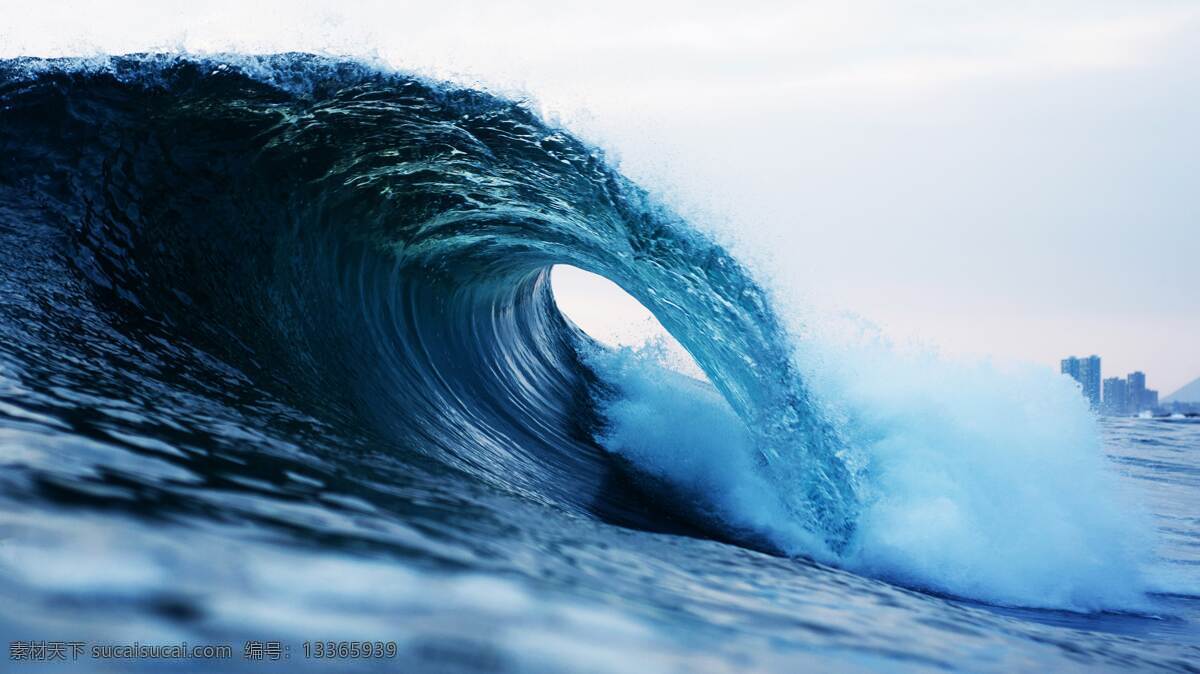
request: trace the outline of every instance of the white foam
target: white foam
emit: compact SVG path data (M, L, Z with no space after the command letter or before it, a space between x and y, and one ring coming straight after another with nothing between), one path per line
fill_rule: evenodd
M1146 552L1153 548L1138 508L1124 501L1115 473L1103 454L1095 421L1082 398L1062 377L1036 367L1001 368L985 363L948 362L928 353L903 353L882 344L815 350L805 367L828 415L838 420L862 474L862 510L854 540L837 562L849 569L908 585L997 604L1087 610L1144 607ZM811 536L791 522L770 483L758 474L749 433L712 387L653 364L653 352L623 349L592 360L622 396L602 405L611 427L601 441L610 449L692 494L704 494L713 512L734 527L761 532L791 553L827 557Z
M821 542L791 520L777 492L758 471L752 439L742 421L709 383L684 375L661 364L665 349L653 342L642 348L626 348L590 353L588 360L618 392L618 396L601 404L610 425L599 439L604 446L653 476L668 481L732 529L768 536L777 546L790 553L832 558Z
M1134 607L1142 603L1144 551L1151 549L1142 532L1148 531L1134 505L1125 502L1113 468L1104 457L1095 420L1079 393L1056 373L1034 366L1003 368L984 362L950 362L926 352L902 353L881 345L865 345L824 360L833 366L817 378L820 390L843 411L846 436L866 460L864 507L855 543L846 558L847 566L910 584L995 603L1083 610Z

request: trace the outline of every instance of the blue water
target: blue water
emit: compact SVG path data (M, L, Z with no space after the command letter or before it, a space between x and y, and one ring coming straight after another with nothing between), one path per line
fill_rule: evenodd
M612 169L602 154L509 101L362 65L302 55L200 59L158 55L62 61L27 59L0 63L0 635L6 640L232 644L235 656L215 670L599 671L1197 670L1200 640L1200 426L1195 419L1096 420L1068 381L1046 371L956 362L791 327L747 268ZM557 311L549 274L560 263L609 277L651 310L696 361L705 381L665 369L654 349L612 350L598 345ZM396 641L393 659L320 661L303 657L304 640ZM75 667L103 671L214 670L213 663L85 660ZM242 662L245 639L282 640L288 662Z

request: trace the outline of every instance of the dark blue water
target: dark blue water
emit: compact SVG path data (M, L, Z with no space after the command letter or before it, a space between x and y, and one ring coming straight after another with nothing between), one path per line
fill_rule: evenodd
M1200 425L1193 420L1094 420L1068 385L1050 376L969 371L947 364L934 379L877 366L878 354L825 352L790 333L746 268L613 170L601 154L508 101L351 63L286 55L199 61L166 56L0 63L0 633L6 641L231 644L234 658L222 662L82 659L73 667L94 670L578 671L1196 670L1200 644ZM661 370L649 355L603 350L558 313L548 275L553 264L570 264L611 278L650 309L694 357L708 383ZM328 661L305 657L304 641L395 641L393 657ZM245 640L280 640L287 662L243 662Z

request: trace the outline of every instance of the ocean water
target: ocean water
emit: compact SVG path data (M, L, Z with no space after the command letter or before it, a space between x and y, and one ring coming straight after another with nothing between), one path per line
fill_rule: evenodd
M1195 419L1096 419L1066 380L1043 370L960 363L794 330L739 261L615 171L602 154L510 101L356 63L291 54L202 58L163 55L0 62L0 632L7 642L230 645L229 659L125 660L82 655L71 667L97 671L714 671L1137 670L1198 671L1200 659L1200 423ZM557 310L549 270L564 263L610 278L652 312L694 359L704 381L670 370L656 348L609 349L590 339ZM386 644L382 656L318 658L313 643ZM279 660L244 660L247 640L279 642Z

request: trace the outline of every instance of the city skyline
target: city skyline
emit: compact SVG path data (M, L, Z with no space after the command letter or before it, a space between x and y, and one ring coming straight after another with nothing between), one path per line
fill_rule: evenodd
M1146 373L1140 370L1130 372L1124 377L1103 377L1102 357L1095 354L1087 356L1069 356L1060 360L1060 373L1069 376L1078 383L1082 394L1094 410L1110 415L1126 415L1162 409L1159 390L1148 388ZM1182 391L1182 388L1161 398L1168 399ZM1200 382L1199 378L1192 383Z
M1158 394L1159 399L1166 399L1179 393L1190 386L1200 382L1200 371L1191 376L1181 375L1182 383L1174 386L1162 386L1152 392ZM1160 381L1157 377L1148 375L1145 369L1139 368L1112 367L1113 372L1125 372L1125 378L1135 375L1142 377L1143 381ZM1088 356L1068 356L1059 360L1060 374L1070 374L1067 369L1067 361L1076 360L1081 362L1087 359L1096 358L1106 363L1108 362L1107 357L1101 357L1094 353ZM1104 377L1102 371L1097 385L1102 393L1103 387L1110 377ZM1105 399L1102 394L1100 400Z

